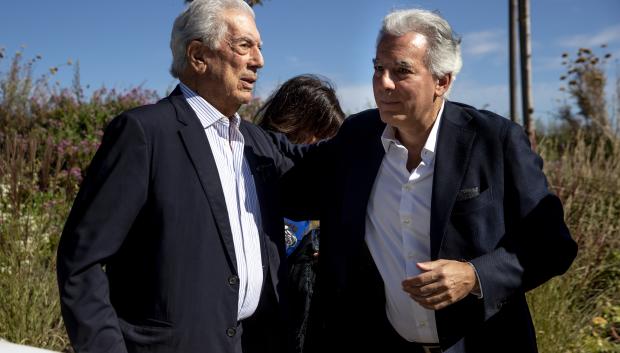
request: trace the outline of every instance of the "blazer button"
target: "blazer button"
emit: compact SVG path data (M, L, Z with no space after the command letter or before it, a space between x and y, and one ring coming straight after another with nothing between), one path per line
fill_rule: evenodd
M226 331L227 336L229 337L233 337L236 333L236 329L234 328L228 328Z
M237 285L239 282L239 277L235 275L233 275L228 278L228 283L231 285Z

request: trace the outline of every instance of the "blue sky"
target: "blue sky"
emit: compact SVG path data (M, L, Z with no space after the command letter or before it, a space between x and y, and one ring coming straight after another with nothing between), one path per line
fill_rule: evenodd
M396 8L419 7L439 11L463 38L462 47L464 65L451 94L451 99L492 110L504 115L508 113L508 85L507 0L452 1L446 0L265 0L264 5L255 7L257 22L264 44L265 68L261 70L256 94L264 98L280 83L297 74L311 73L324 75L334 82L345 111L353 113L373 104L371 81L375 39L382 18L390 10ZM44 58L36 63L35 73L46 73L50 67L59 66L59 71L53 79L69 86L74 70L65 64L69 60L80 62L81 81L92 89L103 85L120 89L141 85L158 91L162 95L176 84L168 72L171 55L168 44L172 22L184 6L183 0L125 0L89 1L67 0L45 1L5 1L0 17L0 47L4 47L8 57L21 50L27 58L40 54ZM604 42L610 46L599 54L611 52L614 58L620 58L620 0L532 0L532 28L534 103L536 116L548 120L560 100L567 98L558 91L562 69L560 56L564 52L574 53L578 47L597 47ZM615 60L608 64L611 81L615 81L620 64ZM7 57L0 62L0 70L6 70Z

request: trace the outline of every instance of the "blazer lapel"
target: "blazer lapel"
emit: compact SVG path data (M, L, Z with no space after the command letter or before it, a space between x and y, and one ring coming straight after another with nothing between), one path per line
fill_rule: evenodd
M446 225L469 162L471 150L476 133L468 125L471 118L465 111L446 100L438 136L431 204L431 224L430 228L431 246L431 260L437 260Z
M369 133L358 136L359 138L351 144L355 150L350 151L348 156L349 160L344 187L345 189L343 196L343 217L344 229L349 229L342 237L345 242L342 248L345 249L349 248L352 255L360 254L361 248L360 246L364 244L365 228L365 221L368 202L376 177L385 153L381 140L381 134L386 125L380 121L378 110L376 112L377 124L370 129Z
M229 263L237 273L237 266L233 239L226 205L222 187L214 157L208 141L205 135L204 129L195 113L186 101L178 86L171 94L169 98L177 112L177 119L185 125L179 130L179 134L196 171L203 190L208 201L216 223L221 240L227 252Z

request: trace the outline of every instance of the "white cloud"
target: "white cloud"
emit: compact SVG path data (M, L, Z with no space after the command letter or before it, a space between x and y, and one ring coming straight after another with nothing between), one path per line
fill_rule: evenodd
M301 64L302 64L302 62L300 58L296 56L288 56L285 58L287 63L290 65L297 66Z
M472 80L463 80L457 79L454 84L449 99L455 101L464 103L475 107L479 109L487 109L502 115L506 115L509 111L508 104L509 94L507 85L501 84L486 85Z
M560 39L559 44L563 46L570 47L590 47L599 46L603 44L609 44L614 43L620 41L620 25L615 25L604 29L598 33L594 34L582 34L564 38Z
M336 85L337 94L343 111L348 114L356 113L363 110L375 107L374 94L373 95L372 84L355 85Z
M484 109L492 111L500 115L507 117L510 112L510 107L509 88L507 84L496 84L488 85L475 81L466 79L456 81L449 99L455 101L471 105L479 109ZM549 120L559 105L558 101L561 97L561 92L558 91L559 83L551 82L534 82L532 92L535 118L545 121ZM518 114L521 114L521 103L518 97ZM517 95L520 97L520 87Z
M506 52L506 41L504 37L504 32L501 30L490 30L488 31L472 32L463 35L462 42L462 49L464 54L475 56L482 56L492 54L502 54Z
M556 81L534 82L532 91L534 108L534 112L535 118L541 119L544 121L548 121L553 119L561 102L564 98L564 94L559 89L562 84L560 80Z
M562 62L565 60L559 55L552 57L548 57L534 58L532 68L535 70L561 70L563 67Z

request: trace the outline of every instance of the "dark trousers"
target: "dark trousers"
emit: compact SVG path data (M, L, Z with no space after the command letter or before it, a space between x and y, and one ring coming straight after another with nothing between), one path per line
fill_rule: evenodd
M386 352L395 353L425 353L423 347L419 344L414 342L410 342L400 336L388 322L388 327L385 328L385 332Z

